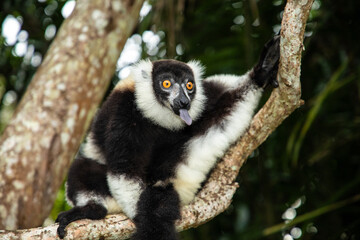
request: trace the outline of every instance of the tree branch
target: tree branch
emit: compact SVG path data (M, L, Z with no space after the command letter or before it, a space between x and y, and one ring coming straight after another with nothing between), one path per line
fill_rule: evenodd
M313 0L288 0L283 16L280 48L281 54L278 78L279 78L279 88L275 89L267 102L255 116L252 121L251 125L246 133L227 153L214 170L207 183L190 205L183 207L182 212L182 220L177 222L177 226L179 231L200 225L210 220L223 211L229 206L238 185L235 180L239 170L247 158L271 133L288 116L297 108L302 104L300 83L300 70L302 45L306 21L308 17ZM134 224L123 215L109 215L106 219L97 221L83 220L72 223L67 229L66 239L86 239L90 238L113 239L126 239L134 230ZM11 232L7 231L0 232L0 237L11 237L15 239L29 237L33 237L39 239L55 239L57 225L55 224L48 227L15 231Z

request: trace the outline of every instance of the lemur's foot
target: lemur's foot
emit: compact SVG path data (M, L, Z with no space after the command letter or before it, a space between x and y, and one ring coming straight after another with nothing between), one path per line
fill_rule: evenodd
M179 196L171 184L164 186L148 186L141 195L137 207L137 214L134 219L134 222L136 226L136 232L132 236L131 240L177 240L178 238L174 224L176 219L180 219L180 203Z
M280 35L276 35L265 44L260 56L260 60L253 69L252 77L259 86L264 88L270 85L275 88L278 87L277 74L280 55Z
M107 214L107 210L102 206L94 203L90 203L82 207L75 207L65 212L60 213L55 221L55 222L59 223L59 228L58 226L57 232L60 238L63 239L66 233L65 229L67 225L74 221L82 219L91 219L95 220L104 218Z

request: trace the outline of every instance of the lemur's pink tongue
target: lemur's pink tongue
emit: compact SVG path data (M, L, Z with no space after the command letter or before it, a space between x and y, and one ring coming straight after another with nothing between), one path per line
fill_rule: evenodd
M181 109L179 110L180 116L180 117L187 125L191 125L192 124L192 120L187 110L185 109Z

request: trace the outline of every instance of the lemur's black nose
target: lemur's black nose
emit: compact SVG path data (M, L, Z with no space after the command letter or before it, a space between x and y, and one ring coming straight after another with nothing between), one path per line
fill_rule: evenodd
M188 107L190 103L188 99L187 98L183 98L179 100L181 101L180 102L183 107L187 108Z
M180 108L183 109L189 109L190 105L190 103L189 99L185 96L181 96L180 99Z

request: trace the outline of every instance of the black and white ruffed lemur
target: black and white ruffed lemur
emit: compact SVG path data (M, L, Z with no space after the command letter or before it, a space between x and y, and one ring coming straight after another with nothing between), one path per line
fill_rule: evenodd
M221 158L229 146L237 140L247 129L264 88L269 85L278 86L276 78L279 59L279 36L276 36L265 45L258 62L255 67L242 76L228 75L215 75L203 79L203 67L197 60L186 63L173 60L163 60L152 62L144 60L133 66L129 77L119 82L102 106L93 122L83 149L70 168L66 188L67 201L74 207L70 210L59 214L57 221L59 223L58 234L62 239L65 235L65 227L71 222L81 219L103 219L108 213L123 212L135 222L136 230L132 237L133 240L172 240L177 238L174 222L180 218L180 206L185 205L192 201L219 158Z

